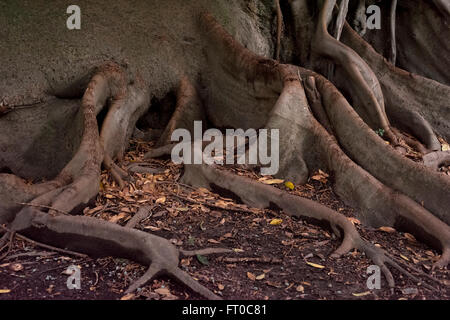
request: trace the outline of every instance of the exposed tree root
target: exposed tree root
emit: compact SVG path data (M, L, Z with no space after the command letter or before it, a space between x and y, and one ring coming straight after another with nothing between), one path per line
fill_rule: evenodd
M210 41L206 49L209 61L201 81L206 90L204 107L191 80L185 77L180 81L176 110L159 140L160 147L145 155L146 159L170 154L175 144L169 144L174 129L183 128L192 132L194 120L205 120L204 112L216 127L280 129L279 155L280 165L279 176L297 183L306 182L311 171L320 167L326 168L333 174L336 191L343 199L360 209L358 213L364 222L374 226L387 225L408 231L442 251L442 255L433 267L446 267L450 262L450 196L450 178L434 171L450 159L447 153L430 153L424 156L424 165L412 162L394 150L399 138L423 153L439 150L440 144L433 129L446 138L450 138L450 122L438 120L436 114L450 120L448 103L450 88L428 79L412 75L393 66L380 56L345 24L341 44L339 40L348 7L348 0L341 0L334 38L327 31L336 0L324 0L312 45L314 53L329 58L343 69L356 112L333 84L313 71L259 57L239 44L208 14L202 15L201 23ZM186 256L231 252L227 249L213 248L191 251L179 250L165 239L134 229L139 222L150 214L151 208L142 208L125 227L93 218L68 215L85 206L98 194L102 163L122 189L130 175L113 161L121 160L137 121L148 110L150 98L145 84L139 77L131 78L127 70L113 63L107 63L96 70L83 96L81 110L84 127L80 146L73 158L53 180L31 185L14 175L0 174L0 201L8 202L0 207L0 223L11 223L0 241L0 248L8 254L13 237L17 233L63 248L96 256L121 256L149 266L148 271L128 288L127 292L132 292L160 273L167 273L207 299L219 299L216 295L178 268L179 254ZM246 178L206 165L186 165L182 181L187 184L232 192L246 204L259 208L278 208L290 215L326 223L343 241L331 255L335 259L355 248L363 252L381 268L390 287L395 284L388 265L417 282L419 278L409 272L400 262L361 238L353 224L344 216L321 205ZM278 20L276 58L279 59L282 17L278 0L276 0ZM127 168L130 173L155 173L155 169L139 164L133 164ZM391 127L388 117L401 128L405 128L419 139L420 143L406 137ZM107 105L108 111L99 131L98 115ZM375 133L375 129L383 129L390 146ZM431 110L427 116L419 109L423 105ZM436 0L436 4L445 12L448 6ZM396 1L392 2L393 26ZM395 50L391 50L391 61L395 62ZM277 145L271 145L271 152L277 152ZM253 212L245 209L229 209L244 212ZM187 201L196 201L173 194ZM360 7L365 7L365 1L360 1ZM336 76L335 83L343 80ZM2 108L0 113L9 111Z
M416 75L410 73L395 67L386 60L379 54L366 42L347 24L345 24L342 41L349 46L359 54L375 73L381 84L386 104L386 110L389 117L396 126L409 132L419 139L429 150L435 151L440 150L440 144L434 131L446 139L450 138L450 122L446 119L450 119L450 108L448 104L450 93L450 88L444 84ZM429 110L429 112L424 112L424 110Z
M171 135L175 129L182 128L187 130L193 134L193 129L194 121L205 121L205 114L202 105L195 88L188 77L185 76L181 79L177 95L177 103L175 111L159 140L157 146L165 146L171 142Z
M436 266L446 266L449 262L447 251L450 246L450 230L448 225L440 220L448 221L447 205L450 180L419 165L401 156L383 141L361 120L342 95L330 82L312 71L287 65L278 65L271 61L258 57L237 43L208 15L204 19L211 39L219 52L224 52L228 60L238 67L243 79L255 79L255 70L266 79L266 90L277 88L276 81L281 78L284 87L266 121L266 128L280 128L280 159L286 158L291 165L301 163L306 170L306 178L308 170L322 163L332 172L336 179L336 190L346 201L361 209L359 213L362 220L374 226L394 225L399 229L407 230L436 247L442 250L443 254ZM312 105L321 103L333 130L345 151L352 156L350 160L335 140L318 124L309 110L306 95L300 81L301 78L305 79L309 101L313 101ZM237 112L248 112L248 118L253 111L250 103ZM291 179L283 171L282 178ZM294 170L297 174L301 171L297 166ZM289 154L283 154L283 150L288 150ZM263 65L271 68L261 69ZM280 172L284 164L280 163ZM254 90L254 95L261 89ZM352 159L355 159L359 165L355 164Z
M83 97L82 108L84 119L84 131L80 147L74 157L54 180L37 185L29 186L20 179L10 175L2 175L2 186L8 190L19 189L28 196L25 200L33 200L11 219L10 215L3 220L12 222L10 226L11 231L3 236L9 238L17 232L29 235L34 239L41 239L47 243L52 243L57 246L91 254L123 256L151 266L146 274L129 288L128 293L144 284L158 273L165 272L179 280L193 290L209 299L219 299L216 295L192 279L189 275L178 269L178 250L166 240L146 233L88 217L76 217L65 214L84 206L97 195L99 189L100 169L102 162L119 184L124 185L123 180L128 174L112 161L113 157L121 158L137 120L148 109L149 99L141 83L136 81L128 86L124 70L113 64L107 64L98 69L93 77ZM105 105L108 99L112 99L99 136L96 116ZM229 252L229 250L219 250L201 251L204 253ZM38 210L36 208L48 209L48 214Z
M313 50L316 54L328 57L334 62L342 67L343 70L350 79L352 84L350 90L354 98L354 106L362 118L375 130L379 128L383 129L389 141L396 144L397 140L391 129L390 124L385 111L383 94L377 78L366 62L362 59L351 49L332 37L327 30L328 25L330 21L336 0L326 0L321 11L318 24L312 46Z
M41 240L59 247L88 254L95 257L118 256L132 260L150 266L146 274L132 284L126 292L129 293L144 285L155 276L160 273L167 274L180 281L197 293L209 299L220 299L219 297L193 279L189 275L178 268L179 258L179 250L172 245L168 240L151 234L97 219L83 216L51 215L32 208L25 208L17 216L11 226L12 231L28 235L34 239ZM205 249L199 252L203 254L231 252L229 249Z
M304 218L308 218L320 224L327 224L329 228L335 232L337 236L343 236L343 240L341 244L331 255L332 258L338 258L355 248L366 254L373 262L379 266L385 276L390 287L394 287L395 283L394 279L387 265L390 265L406 276L417 282L421 280L407 271L381 249L374 246L361 238L353 224L344 216L324 206L310 200L291 195L283 191L241 176L234 175L224 170L220 170L211 166L203 165L187 165L182 179L183 183L187 183L199 187L203 187L215 190L224 190L233 194L247 205L259 208L278 208L289 215ZM433 289L432 287L427 285L428 289Z
M424 165L432 169L437 170L442 166L446 166L450 165L450 152L446 151L439 151L431 153L430 153L424 156L423 159Z

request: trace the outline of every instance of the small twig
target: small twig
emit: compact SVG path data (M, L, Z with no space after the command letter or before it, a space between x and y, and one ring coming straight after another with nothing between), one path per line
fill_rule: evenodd
M172 192L169 192L169 194L173 195L173 196L185 201L196 204L201 205L203 205L213 209L223 210L227 210L237 212L247 213L254 214L254 212L250 210L246 209L238 208L231 208L233 207L227 208L216 205L198 201L188 197L182 196Z
M12 250L13 246L14 237L16 236L16 233L12 231L9 231L9 240L7 245L0 250L1 251L7 246L8 246L8 250L1 256L0 257L0 261L2 260L9 255ZM4 228L3 226L2 228Z
M26 253L21 253L9 256L4 259L7 260L11 260L16 258L25 257L36 257L34 256L46 257L51 256L57 254L54 252L24 252Z
M192 250L182 250L181 248L180 252L183 256L188 257L198 255L207 255L223 253L228 253L233 252L232 250L224 248L204 248L206 249Z
M88 256L87 255L72 251L68 250L62 249L48 245L32 240L24 236L17 233L15 233L16 237L20 239L30 243L33 245L43 248L62 253L75 256L82 258L87 258ZM0 228L12 233L14 232L12 231L7 228L3 226L0 226Z
M250 262L267 263L278 264L282 263L282 259L275 258L261 257L246 257L240 258L224 257L220 257L216 259L220 262L231 263L237 263L241 262L245 263Z

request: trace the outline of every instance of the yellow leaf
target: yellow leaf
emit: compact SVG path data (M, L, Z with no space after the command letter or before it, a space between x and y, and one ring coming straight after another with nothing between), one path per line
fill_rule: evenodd
M322 269L326 267L324 266L310 262L305 262L310 266L311 266L315 268Z
M409 261L409 258L401 254L400 253L400 257L405 260L408 261Z
M0 294L4 294L9 293L12 291L9 289L0 289Z
M242 253L245 251L243 250L238 248L234 248L233 251L237 253Z
M161 204L165 203L166 199L166 197L164 196L159 198L154 202L157 204Z
M265 274L264 273L256 277L256 280L261 280L265 278Z
M282 224L283 220L281 219L273 219L270 223L270 225L278 225Z
M99 183L99 187L102 192L104 190L104 186L101 180Z
M284 180L280 179L271 179L262 181L264 184L272 185L273 184L280 184L284 182Z
M288 181L284 183L286 184L285 185L288 189L293 190L294 190L295 187L293 183L289 181Z
M450 145L446 143L443 143L442 146L442 151L450 151Z
M369 291L365 291L367 292L357 293L352 293L352 295L356 297L360 297L365 296L371 294L371 292Z

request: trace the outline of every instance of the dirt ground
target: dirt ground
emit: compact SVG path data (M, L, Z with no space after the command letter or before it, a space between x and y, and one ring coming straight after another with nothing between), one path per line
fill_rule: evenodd
M354 251L342 258L333 260L327 257L341 242L330 231L275 211L253 209L202 189L196 190L176 183L182 172L182 166L175 166L168 160L150 160L148 166L161 169L159 174L135 174L132 181L121 191L105 171L100 186L101 191L95 203L84 210L84 214L124 225L141 206L148 205L152 208L149 216L140 223L137 228L169 239L178 247L189 250L211 247L222 247L234 249L234 253L192 257L179 260L182 268L211 290L225 299L297 300L306 299L334 300L339 299L415 299L420 300L449 299L449 273L445 269L431 273L431 264L439 258L439 253L416 241L412 235L389 228L371 229L362 227L351 209L340 201L331 189L333 178L323 171L317 172L306 185L292 186L270 178L263 178L255 173L237 168L226 168L282 189L319 202L345 215L356 225L364 238L385 249L396 258L440 280L440 285L424 277L421 278L437 289L432 291L392 270L397 286L391 290L382 276L381 290L369 290L366 284L368 275L366 271L371 262L360 252ZM202 298L175 281L164 276L158 277L134 295L124 295L127 286L145 272L145 267L123 259L109 257L97 259L76 257L42 248L27 241L16 238L10 252L0 263L0 300L13 299L145 299L153 300L192 299ZM151 145L134 141L122 164L139 163ZM81 290L69 290L66 284L68 276L65 271L71 264L81 267Z

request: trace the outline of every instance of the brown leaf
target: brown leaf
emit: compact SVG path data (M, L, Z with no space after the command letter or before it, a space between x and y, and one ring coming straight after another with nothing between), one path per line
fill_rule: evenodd
M404 233L405 238L411 242L417 242L416 238L411 234L409 233Z
M162 204L166 202L166 197L165 196L158 198L155 202L155 204Z
M120 298L122 299L119 300L124 300L124 301L128 300L132 300L137 297L132 293L130 293L126 295Z
M255 281L256 280L256 276L252 273L251 272L247 272L247 276L250 280Z
M112 216L109 220L109 221L113 223L117 223L120 220L128 216L128 214L124 212L121 212L120 214Z
M19 263L15 263L10 265L9 264L9 269L12 271L16 272L20 271L24 269L23 265Z
M389 233L395 233L396 231L395 229L391 227L384 226L379 228L378 229L378 230Z
M153 290L160 295L170 295L171 293L169 289L165 288L160 288Z
M346 218L351 222L352 222L353 225L360 225L361 223L358 219L351 217Z

